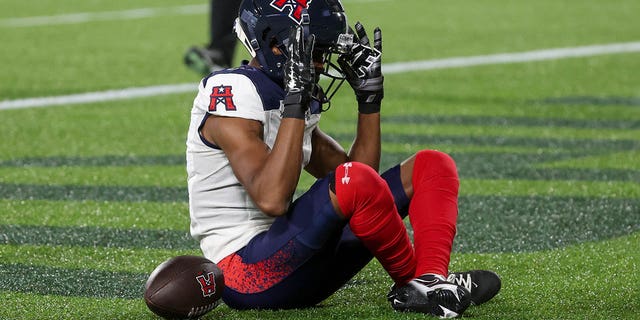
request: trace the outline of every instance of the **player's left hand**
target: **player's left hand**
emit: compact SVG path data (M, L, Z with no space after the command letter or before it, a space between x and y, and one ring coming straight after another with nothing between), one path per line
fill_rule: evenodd
M380 111L381 102L384 96L383 83L384 78L381 71L382 41L382 37L380 28L374 29L374 36L373 47L371 46L370 41L362 24L358 21L355 25L355 43L349 52L341 55L337 61L345 74L346 79L354 90L358 103L358 109L360 113L375 113Z

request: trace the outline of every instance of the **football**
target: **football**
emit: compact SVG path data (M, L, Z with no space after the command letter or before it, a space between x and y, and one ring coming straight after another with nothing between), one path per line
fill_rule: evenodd
M149 309L156 314L167 319L191 319L198 318L212 310L219 304L224 286L224 278L221 269L213 262L203 257L185 255L171 258L157 266L149 277L145 285L144 300Z

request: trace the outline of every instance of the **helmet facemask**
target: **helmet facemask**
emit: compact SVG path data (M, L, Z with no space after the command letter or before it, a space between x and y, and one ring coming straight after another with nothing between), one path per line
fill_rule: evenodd
M320 94L316 97L323 105L322 110L325 111L329 109L331 105L330 101L342 85L346 79L346 77L340 66L332 60L334 56L338 57L343 54L347 54L350 52L353 45L353 34L347 32L339 35L337 40L330 45L321 47L313 51L322 56L323 69L316 72L318 78L316 82L318 84L320 80L320 76L323 76L328 83L324 89L320 87Z

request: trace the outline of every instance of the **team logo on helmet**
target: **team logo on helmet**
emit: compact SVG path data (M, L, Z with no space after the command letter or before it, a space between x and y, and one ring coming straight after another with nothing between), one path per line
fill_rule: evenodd
M210 272L205 275L203 274L196 276L197 281L200 285L202 292L203 297L208 297L214 295L216 292L215 276L213 272Z
M233 101L232 86L226 86L222 85L213 87L212 92L210 96L211 100L210 99L209 111L216 111L219 104L223 105L227 111L235 111L236 107Z
M281 12L288 8L289 10L289 17L297 23L300 24L302 23L302 13L304 9L308 8L309 4L314 0L273 0L270 5Z

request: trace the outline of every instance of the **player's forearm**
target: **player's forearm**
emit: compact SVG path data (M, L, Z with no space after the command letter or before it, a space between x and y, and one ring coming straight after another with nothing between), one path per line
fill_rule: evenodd
M252 192L253 198L259 208L266 214L272 216L278 216L284 214L287 210L298 183L301 171L303 154L302 151L304 127L304 120L296 119L283 119L278 132L273 148L266 159L263 167L259 174L254 178Z
M253 193L253 197L262 200L256 203L265 214L276 216L282 215L286 212L298 182L302 166L303 151L302 151L306 117L311 104L314 78L312 70L312 53L315 37L305 37L303 26L298 26L290 29L289 40L287 47L289 55L283 69L285 95L282 102L281 121L273 147L268 156L257 183L258 191ZM274 47L275 52L282 53L279 49Z
M372 167L377 171L379 168L381 153L380 112L367 114L360 113L358 116L358 122L356 136L349 152L349 159L352 161L356 161L364 163Z

